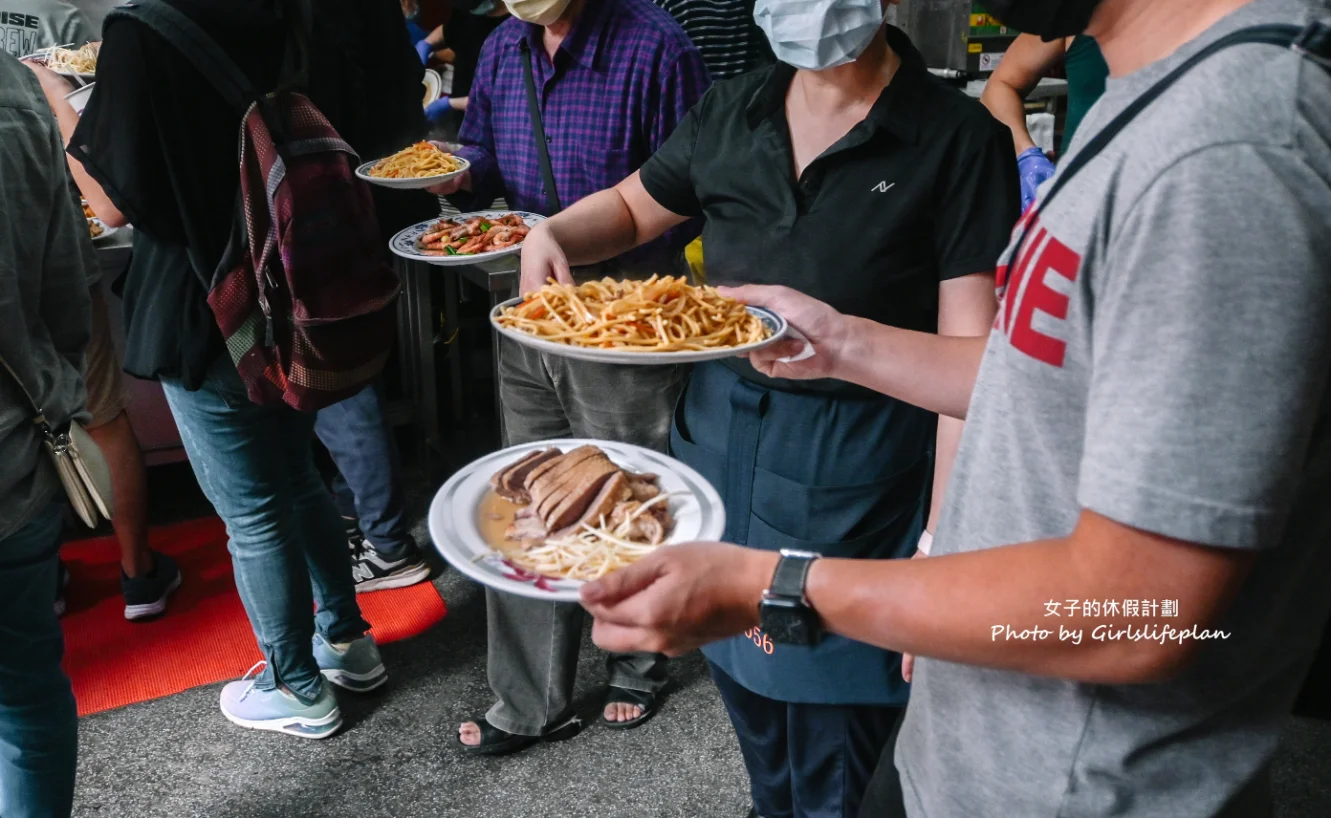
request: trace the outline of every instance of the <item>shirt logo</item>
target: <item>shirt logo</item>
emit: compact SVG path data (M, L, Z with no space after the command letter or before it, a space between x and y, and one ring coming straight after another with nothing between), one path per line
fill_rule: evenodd
M1070 298L1062 292L1077 280L1082 258L1032 219L1034 208L1018 223L1015 234L1019 236L1030 221L1030 239L1022 249L1021 259L1009 259L998 267L996 281L1000 306L993 328L1007 335L1012 346L1030 357L1057 368L1064 367L1066 342L1038 330L1034 323L1038 312L1047 327L1063 325L1068 317ZM1049 282L1063 279L1060 289L1055 289Z
M877 192L884 193L896 186L894 182L889 184L884 180L875 185L871 190Z

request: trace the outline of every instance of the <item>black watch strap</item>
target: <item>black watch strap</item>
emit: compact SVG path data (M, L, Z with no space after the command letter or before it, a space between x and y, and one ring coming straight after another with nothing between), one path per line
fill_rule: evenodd
M788 598L805 601L805 585L811 565L820 556L814 553L783 550L767 593L772 596Z

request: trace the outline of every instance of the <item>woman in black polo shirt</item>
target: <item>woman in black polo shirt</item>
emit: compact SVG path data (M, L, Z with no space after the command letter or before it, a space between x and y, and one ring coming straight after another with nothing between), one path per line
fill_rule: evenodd
M977 103L934 79L903 32L882 25L882 5L830 0L812 15L809 2L759 1L755 16L782 63L713 86L654 157L618 187L591 196L531 232L522 254L523 280L530 287L552 275L567 280L567 266L610 258L691 218L704 217L705 266L711 284L781 283L828 302L844 312L903 328L954 335L986 335L995 313L992 272L1017 217L1020 200L1010 134ZM773 380L735 359L698 366L677 411L671 441L673 453L705 475L726 501L728 541L842 557L895 558L911 556L923 534L931 495L940 493L959 437L959 424L847 383ZM789 645L757 632L704 648L738 735L751 779L756 814L770 818L840 818L857 814L862 791L908 695L898 655L831 635L815 646Z

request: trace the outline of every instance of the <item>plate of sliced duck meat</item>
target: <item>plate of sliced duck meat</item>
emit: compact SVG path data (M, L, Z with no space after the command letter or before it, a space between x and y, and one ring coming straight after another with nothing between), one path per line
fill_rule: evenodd
M531 227L545 219L543 215L522 211L477 211L423 222L404 229L390 240L390 251L401 257L440 266L475 264L517 253Z
M436 494L428 514L431 536L440 555L463 574L496 590L551 601L577 602L581 585L632 563L658 548L681 542L720 540L725 530L725 512L717 491L692 468L666 455L631 444L589 440L556 440L517 445L477 460L457 472Z

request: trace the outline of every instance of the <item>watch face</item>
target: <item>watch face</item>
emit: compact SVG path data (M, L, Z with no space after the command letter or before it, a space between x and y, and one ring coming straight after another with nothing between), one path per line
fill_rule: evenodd
M761 629L769 635L774 642L779 644L811 646L817 644L821 636L821 628L815 613L796 600L782 599L765 599L760 606Z

